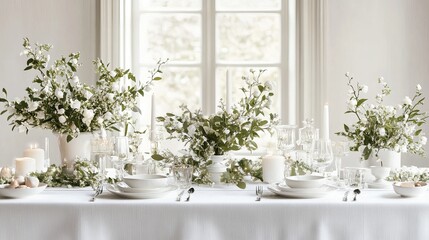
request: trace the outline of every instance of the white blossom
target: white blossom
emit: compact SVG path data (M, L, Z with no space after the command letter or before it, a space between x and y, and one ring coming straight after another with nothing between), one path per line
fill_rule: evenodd
M60 115L65 113L65 111L62 107L61 109L58 109L57 111L58 115L59 113Z
M73 101L72 99L71 106L73 109L80 109L81 105L81 102L79 100L75 100Z
M55 92L55 96L60 99L63 98L64 94L62 90L61 92L61 89L56 89Z
M404 104L407 105L411 105L412 104L412 100L407 96L406 96L403 101Z
M79 82L79 77L77 76L73 76L72 81L74 84L75 85L77 85L80 81Z
M423 136L421 136L420 141L422 145L426 145L427 143L427 137Z
M193 137L191 136L194 136L196 130L196 126L193 124L189 126L188 127L187 129L189 136Z
M78 60L74 58L72 60L71 58L71 62L74 66L75 65L78 63Z
M112 71L109 72L110 76L115 77L116 76L116 72L112 70Z
M33 112L34 111L38 108L39 104L40 103L36 102L30 101L32 102L28 103L28 110L29 112Z
M256 88L253 92L253 96L258 97L260 97L258 96L262 93L259 91L260 90Z
M273 89L273 85L271 81L267 81L265 82L265 86L268 90L272 90Z
M66 122L66 120L65 116L61 115L58 119L61 124L62 122L62 124Z
M24 125L20 125L19 127L18 125L18 132L20 133L24 133L27 129Z
M368 86L367 85L363 85L362 87L362 91L363 93L367 93L368 91Z
M84 93L84 97L87 99L90 99L93 95L90 91L86 90Z
M380 136L385 136L386 135L386 131L385 128L379 128L378 132L379 130L379 133Z
M108 112L106 112L103 117L104 117L105 120L110 121L108 120L112 119L113 116L112 113Z
M419 84L418 83L416 87L417 91L421 91L422 89L421 85Z
M90 109L84 109L83 113L83 117L84 117L82 120L85 124L89 126L91 122L94 117L94 115L95 115L93 110L92 109L88 110Z
M38 111L36 117L39 119L44 119L45 117L45 113L43 111L39 111L39 113Z

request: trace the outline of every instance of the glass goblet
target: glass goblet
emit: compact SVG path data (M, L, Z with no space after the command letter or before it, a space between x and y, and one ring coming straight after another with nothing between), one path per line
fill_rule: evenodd
M120 181L122 181L124 174L124 168L125 164L129 161L129 146L128 137L116 137L114 143L112 158L113 165L117 172L117 177L118 177Z
M313 141L311 151L312 162L314 167L323 175L326 168L327 167L332 164L333 160L333 154L331 142L330 140L322 139L318 139Z
M287 156L295 147L295 130L296 126L290 125L279 125L275 127L277 134L277 145L278 149L282 151L285 156Z
M337 175L337 179L340 179L340 174L342 167L342 157L343 157L347 156L350 151L350 143L347 141L334 141L336 142L332 142L332 147L335 163L335 168Z

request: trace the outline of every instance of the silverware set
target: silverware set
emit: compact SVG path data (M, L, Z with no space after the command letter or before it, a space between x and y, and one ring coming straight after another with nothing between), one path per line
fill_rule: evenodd
M261 201L262 196L263 192L263 186L259 185L256 187L256 194L257 198L256 196L256 201Z
M361 192L360 189L354 189L353 192L354 195L352 201L356 201L357 199L357 194L358 196ZM349 201L348 200L348 196L350 192L349 190L345 192L342 200L345 202Z
M93 196L90 200L90 202L94 202L97 197L101 194L102 194L103 190L103 184L99 184L97 187L97 188L94 195Z
M186 192L188 193L188 195L186 199L185 198L185 202L189 202L190 201L191 193L192 195L195 191L196 190L192 187L187 190L187 192L185 189L181 190L179 194L177 195L176 200L178 202L180 202L182 197L185 193Z

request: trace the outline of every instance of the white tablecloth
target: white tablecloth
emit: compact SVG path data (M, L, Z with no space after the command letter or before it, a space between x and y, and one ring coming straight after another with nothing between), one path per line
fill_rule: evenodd
M283 239L378 239L429 239L429 194L419 198L401 198L391 190L364 190L358 197L358 202L342 202L343 191L337 191L324 198L316 199L288 199L275 196L265 188L264 196L261 202L255 202L254 186L250 185L247 190L241 190L234 187L223 189L197 187L189 202L175 202L175 194L161 199L140 200L120 199L106 191L94 203L88 202L94 192L89 189L72 190L62 189L47 189L41 194L25 199L0 199L0 239L101 239L105 240L128 239Z

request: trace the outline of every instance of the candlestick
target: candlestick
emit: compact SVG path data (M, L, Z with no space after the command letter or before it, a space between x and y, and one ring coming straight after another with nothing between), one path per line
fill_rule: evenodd
M262 166L263 178L264 182L271 183L279 182L283 181L284 177L285 163L284 165L285 159L283 156L267 155L262 158Z
M226 108L227 112L230 112L231 108L232 96L231 90L233 89L231 88L230 73L228 69L226 72Z
M31 158L35 160L35 171L39 172L43 171L44 166L45 158L44 150L40 148L37 148L37 146L31 146L31 147L24 150L23 155L25 157Z
M26 176L28 173L33 172L36 170L36 163L35 159L26 157L22 157L24 158L16 158L15 161L15 176Z
M150 136L150 140L153 141L155 140L156 130L156 116L155 99L155 94L152 94L151 105L151 126L150 128L151 132Z
M322 134L324 140L329 140L329 108L328 104L325 104L324 106L323 117Z

